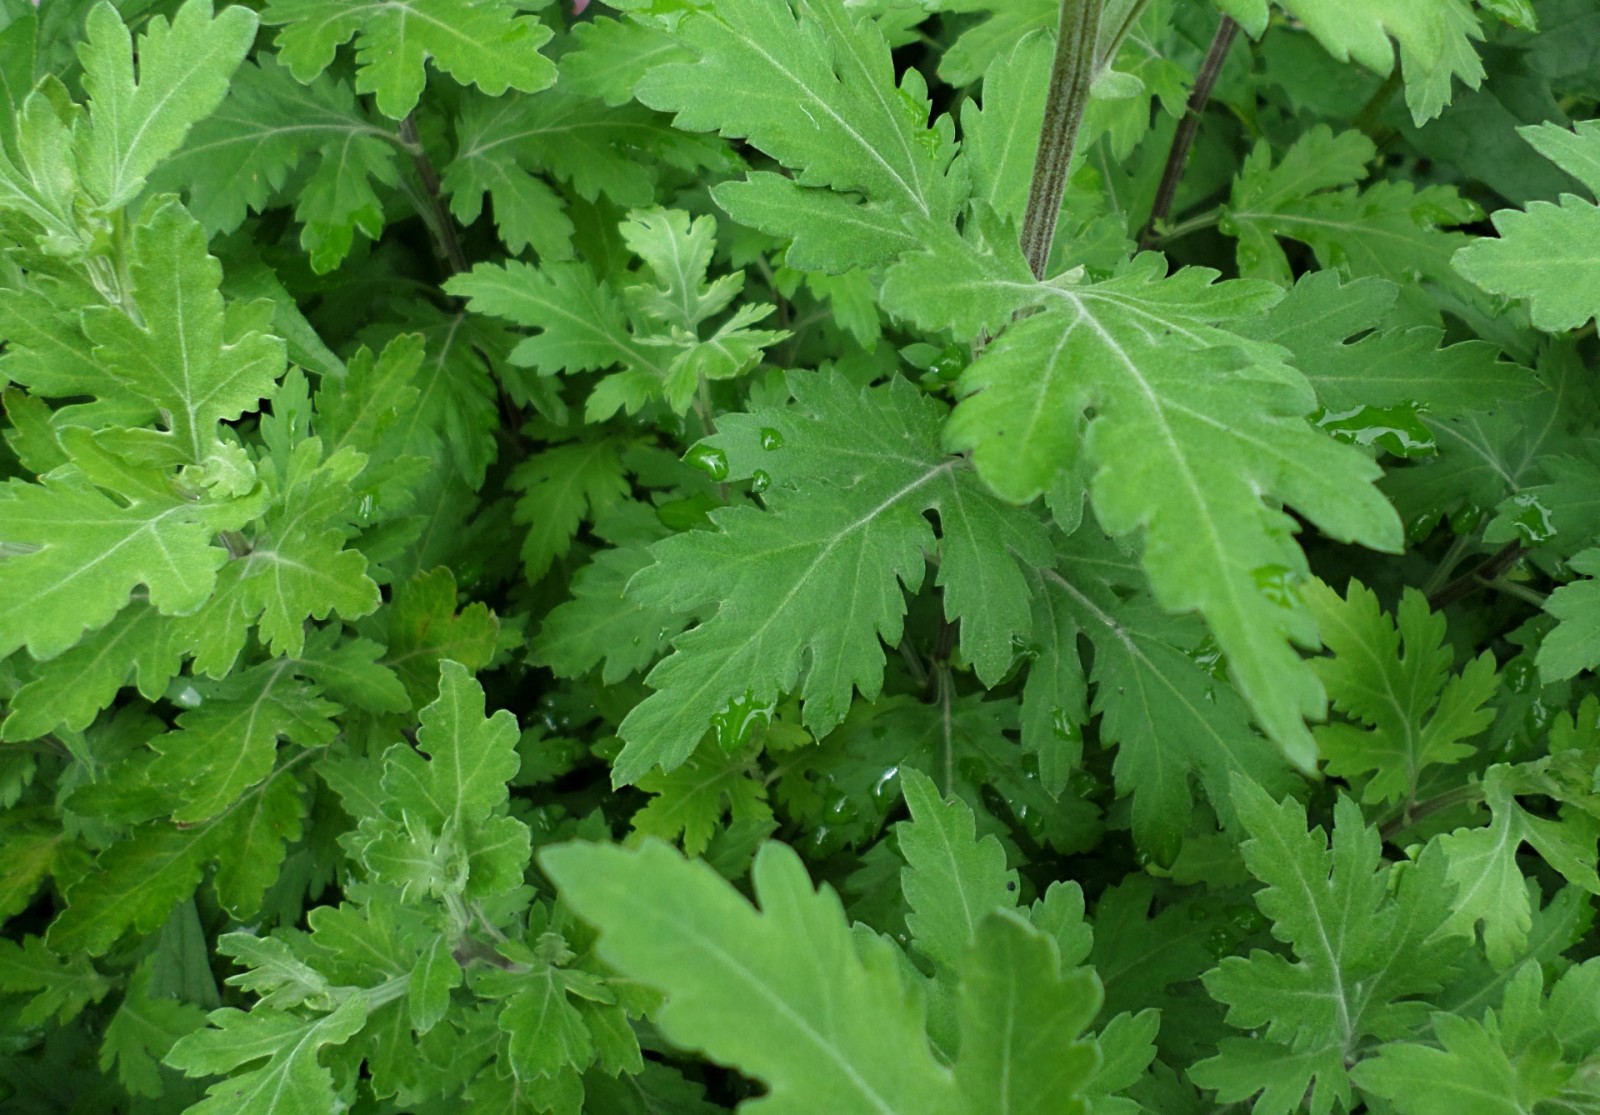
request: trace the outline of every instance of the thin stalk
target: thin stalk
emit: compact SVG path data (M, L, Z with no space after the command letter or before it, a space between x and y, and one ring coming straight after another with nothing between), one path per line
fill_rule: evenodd
M1057 45L1049 80L1046 107L1020 243L1034 277L1044 279L1075 145L1096 68L1096 53L1103 0L1062 0Z
M443 201L441 190L441 181L422 144L412 116L408 115L400 123L400 134L406 150L411 154L414 166L421 181L431 214L431 222L440 252L453 274L467 271L468 264L456 233L455 225Z
M1238 24L1228 16L1224 16L1205 55L1183 117L1175 133L1150 217L1140 237L1139 244L1141 251L1150 248L1156 239L1156 227L1170 216L1180 182L1200 123L1229 50L1239 30Z
M1420 591L1426 596L1431 596L1444 584L1472 542L1472 536L1468 534L1460 534L1455 537L1445 555Z
M1468 572L1446 584L1443 588L1428 596L1428 604L1432 610L1437 611L1470 595L1498 577L1513 565L1526 551L1520 542L1511 542Z
M1417 823L1438 812L1461 805L1483 800L1482 785L1475 783L1467 786L1459 787L1419 803L1409 802L1402 813L1380 826L1380 836L1386 842L1393 842L1395 837Z

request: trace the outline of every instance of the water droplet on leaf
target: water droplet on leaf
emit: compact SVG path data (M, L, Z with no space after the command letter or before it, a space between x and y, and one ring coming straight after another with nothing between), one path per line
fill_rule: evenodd
M714 480L721 481L728 476L728 464L726 455L721 449L705 444L700 444L691 448L685 456L686 462L706 473Z
M752 476L750 491L755 494L761 494L769 488L771 483L771 477L765 470L755 469Z
M775 428L765 427L760 430L759 438L762 449L768 451L774 451L784 446L784 435Z

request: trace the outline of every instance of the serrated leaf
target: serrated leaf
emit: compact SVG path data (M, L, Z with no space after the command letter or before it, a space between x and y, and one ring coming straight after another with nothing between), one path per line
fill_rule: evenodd
M1006 869L1004 849L993 835L977 840L972 810L959 800L944 799L930 778L911 767L900 770L901 786L913 819L898 826L898 847L908 866L902 870L902 885L911 913L906 917L915 948L947 974L955 973L980 933L979 925L991 911L1013 909L1017 900L1017 873ZM1017 934L1006 928L987 930L1004 947L1037 952L1036 947L1017 940ZM983 973L990 978L1006 978L1006 967Z
M699 54L697 63L657 66L641 83L636 93L644 103L676 113L675 125L690 131L713 130L744 138L788 166L804 168L806 185L825 185L836 191L856 190L903 211L939 219L951 213L956 199L943 171L953 152L948 124L928 130L926 92L913 70L898 90L888 84L888 51L880 31L870 21L854 19L837 0L802 0L756 7L725 0L715 0L706 12L689 17L678 30L678 42ZM797 35L808 49L793 51Z
M293 763L280 766L269 779L248 790L231 809L208 821L184 829L164 822L138 824L99 854L92 868L77 876L66 889L66 907L53 922L47 936L53 949L99 955L109 951L130 928L147 935L162 926L175 903L193 894L207 864L219 858L235 883L223 883L229 902L246 911L275 876L282 852L260 838L239 830L259 823L285 827L279 835L289 837L299 806L264 805L255 813L253 797L259 794L298 795L298 789L289 776ZM248 863L230 863L229 852L253 849L257 857Z
M1082 1094L1089 1085L1101 1058L1094 1043L1079 1039L1099 1009L1102 993L1094 972L1081 968L1063 974L1056 942L1013 911L998 910L979 920L961 970L960 1005L961 1031L960 1055L953 1068L956 1082L971 1111L993 1112L997 1115L1075 1115L1088 1109Z
M133 1095L156 1098L165 1091L158 1064L178 1039L204 1025L205 1013L201 1007L168 996L150 994L152 967L146 963L138 969L129 984L119 1008L106 1027L99 1054L101 1072L115 1071L123 1086Z
M524 568L531 583L542 577L557 559L566 555L584 519L596 517L632 490L621 460L623 442L606 438L554 446L521 462L507 481L519 494L516 507L516 521L529 527L521 548Z
M256 409L264 398L271 397L285 368L284 342L258 329L264 303L235 303L225 309L220 291L221 267L206 251L206 234L187 212L169 200L148 213L133 234L131 253L132 293L142 321L112 307L93 307L84 314L84 331L95 346L94 357L128 394L147 403L160 416L168 431L155 451L161 463L205 464L217 445L219 424Z
M705 864L689 862L658 841L631 850L593 845L567 845L543 850L539 861L576 911L601 927L599 953L618 970L667 994L657 1018L664 1036L763 1081L769 1090L762 1104L774 1115L824 1110L935 1115L959 1110L950 1071L936 1064L923 1033L921 1005L904 987L889 944L874 938L853 939L832 891L814 892L797 855L779 844L764 845L751 870L759 912Z
M1301 595L1316 617L1324 643L1334 656L1313 661L1335 708L1357 723L1332 724L1315 729L1314 735L1328 760L1328 773L1344 777L1371 775L1360 792L1363 802L1414 802L1422 773L1428 766L1457 763L1475 753L1465 742L1489 726L1494 712L1482 706L1494 696L1498 683L1493 655L1485 653L1452 677L1453 653L1445 642L1445 617L1430 611L1424 595L1408 588L1398 607L1398 628L1380 609L1376 595L1358 581L1351 580L1344 600L1321 582L1309 583Z
M394 120L402 119L416 106L425 85L424 65L428 62L460 83L474 85L492 97L513 88L532 93L555 83L556 67L537 52L554 34L534 16L519 14L519 4L505 0L400 0L375 9L350 6L338 0L272 0L260 16L265 25L282 27L276 38L280 57L299 81L308 82L331 65L337 48L356 37L357 93L375 93L379 110Z
M67 1024L90 1004L98 1002L111 991L111 981L97 970L86 956L63 956L48 948L43 938L29 935L21 941L0 940L0 990L9 994L29 996L18 1012L18 1022L24 1026L36 1026L52 1018L59 1024Z
M1458 890L1445 931L1471 935L1482 920L1484 945L1492 964L1502 969L1514 961L1526 944L1532 920L1530 902L1517 856L1524 844L1529 845L1570 882L1593 894L1600 893L1600 876L1595 869L1595 846L1600 824L1575 810L1558 819L1540 817L1523 808L1517 800L1518 793L1545 794L1559 793L1542 776L1549 759L1518 768L1499 763L1489 768L1483 778L1484 799L1492 814L1488 827L1457 829L1437 841L1448 864L1448 876Z
M633 709L618 731L627 744L613 768L615 784L629 784L656 764L670 770L687 757L719 711L734 699L771 703L785 690L804 696L803 723L817 735L836 727L848 709L853 689L874 698L882 685L883 644L899 643L904 606L902 590L921 586L925 551L940 550L939 580L948 616L961 620L961 648L983 679L998 680L1013 658L1012 636L1026 631L1031 619L1026 586L1015 557L1042 559L1043 532L1032 518L1002 506L984 493L970 470L937 449L939 410L900 378L883 388L859 393L838 376L789 378L797 406L725 417L706 445L733 479L752 476L758 467L770 476L766 512L743 506L712 512L717 530L691 532L656 544L656 562L630 581L628 595L648 606L698 607L717 603L717 614L675 641L675 651L646 678L655 693ZM937 509L943 537L937 541L922 511ZM841 612L848 625L821 625L816 617Z
M218 531L236 528L253 516L248 501L193 500L176 490L163 471L124 464L100 450L86 430L69 427L62 435L75 463L54 471L38 485L10 479L0 491L0 543L10 553L0 557L0 612L10 617L0 633L0 657L25 645L35 657L49 659L75 645L85 632L104 625L129 603L132 590L142 583L155 610L170 615L195 610L210 596L227 551L211 544Z
M1491 215L1499 239L1480 238L1458 252L1454 259L1455 268L1470 281L1494 294L1529 299L1533 326L1551 334L1578 328L1600 313L1600 252L1600 206L1571 194L1564 194L1558 203L1534 200L1523 212L1506 208ZM1519 133L1542 154L1585 183L1593 194L1600 196L1600 121L1582 121L1570 132L1554 124L1519 129Z
M1240 775L1278 794L1293 785L1290 764L1251 730L1249 708L1216 672L1220 658L1192 618L1166 615L1146 595L1123 598L1138 572L1132 564L1118 574L1108 574L1107 547L1083 545L1070 549L1060 570L1042 570L1036 600L1047 603L1071 629L1072 641L1059 647L1075 657L1078 634L1087 635L1095 649L1093 712L1100 714L1100 740L1117 747L1113 770L1118 795L1131 795L1133 834L1139 848L1169 865L1189 828L1195 791L1192 781L1197 777L1219 818L1232 824L1231 779ZM1077 730L1065 709L1063 731Z
M1303 135L1274 163L1270 146L1260 142L1242 166L1222 215L1221 229L1239 238L1236 255L1242 275L1290 283L1289 260L1275 238L1290 238L1310 246L1321 266L1349 277L1378 276L1399 284L1407 304L1420 321L1437 320L1437 308L1413 289L1420 278L1447 285L1460 282L1451 267L1451 256L1469 241L1464 234L1446 229L1476 220L1482 212L1452 188L1438 185L1417 189L1409 182L1379 181L1361 190L1355 184L1366 177L1375 148L1360 132L1335 133L1321 125Z
M731 753L714 740L705 743L680 766L669 772L653 770L637 781L639 788L654 795L646 806L635 813L631 821L633 831L672 841L682 837L683 850L692 857L704 854L726 813L733 822L771 821L772 812L767 803L765 786L756 777L744 748Z
M39 738L63 724L71 731L85 730L102 710L110 706L121 688L132 682L147 699L158 699L181 667L182 655L172 635L172 625L150 606L136 603L120 612L112 621L48 663L36 666L36 674L11 697L5 721L0 726L0 738L12 741Z
M96 5L86 23L87 38L78 50L90 106L88 135L81 141L79 163L83 183L102 207L113 210L135 199L147 175L180 145L191 126L214 110L226 94L230 77L253 43L258 23L255 12L234 4L213 17L211 0L188 0L170 22L160 15L148 21L136 49L129 32L110 3Z
M516 717L503 709L485 718L483 690L463 664L445 659L440 665L438 698L420 711L416 748L404 743L390 748L383 756L381 815L363 817L351 845L377 879L401 887L409 897L432 891L441 895L477 897L501 893L520 883L529 852L529 832L524 822L503 815L509 782L519 769Z
M1555 590L1546 601L1545 610L1559 621L1555 629L1546 635L1538 650L1536 659L1542 676L1547 683L1571 678L1581 671L1594 669L1600 661L1600 582L1593 578L1600 577L1600 549L1588 549L1574 556L1568 563L1575 572L1586 575L1587 579L1574 581Z
M1373 276L1345 282L1336 271L1308 271L1265 317L1238 325L1240 334L1282 345L1292 353L1294 366L1311 382L1324 409L1337 413L1365 406L1391 407L1408 405L1442 416L1487 409L1512 398L1542 389L1529 370L1501 359L1498 347L1486 341L1466 341L1440 348L1441 330L1427 326L1378 331L1384 318L1394 309L1399 292L1393 284Z
M185 188L192 213L210 233L236 230L250 211L259 212L288 200L286 195L297 181L296 215L303 225L301 243L311 253L314 270L328 271L348 255L357 230L375 240L384 227L383 198L376 188L397 186L399 148L394 138L367 118L347 84L322 75L302 85L272 55L260 54L239 69L220 108L192 130L184 146L152 174L155 188Z
M342 1044L361 1030L366 1021L367 999L355 993L326 1015L309 1020L260 1007L247 1012L227 1007L208 1014L209 1028L182 1037L167 1054L165 1062L193 1077L227 1073L265 1058L264 1065L241 1072L211 1086L206 1100L187 1109L193 1115L273 1115L284 1110L322 1111L334 1109L336 1101L332 1074L318 1062L323 1048Z
M654 562L646 547L630 546L603 550L576 572L570 584L573 599L557 606L547 615L537 635L531 641L533 662L551 667L561 677L580 677L602 663L601 681L610 686L649 666L666 646L688 623L688 611L671 602L649 607L623 595L631 577Z
M296 678L290 660L280 659L232 674L221 681L197 684L200 705L179 715L175 729L150 741L161 757L150 767L150 776L173 796L173 817L183 824L213 819L236 802L243 791L272 775L279 739L287 739L309 749L331 742L338 730L332 719L342 709Z
M1440 855L1426 854L1402 876L1391 895L1389 866L1380 864L1380 840L1348 798L1339 800L1331 845L1320 828L1307 833L1305 808L1291 798L1279 804L1241 778L1235 782L1235 807L1252 837L1242 848L1251 872L1267 886L1256 894L1256 906L1273 921L1273 935L1291 946L1295 959L1262 950L1226 958L1203 978L1210 994L1228 1007L1229 1025L1263 1032L1259 1040L1225 1042L1219 1056L1197 1063L1190 1076L1203 1087L1218 1088L1220 1102L1238 1101L1266 1088L1255 1109L1259 1114L1296 1112L1309 1091L1312 1109L1326 1111L1335 1097L1350 1102L1346 1059L1365 1037L1405 1030L1425 1017L1425 1005L1410 998L1441 988L1464 941L1459 936L1437 939L1451 912L1451 891Z
M448 568L441 567L417 576L396 589L388 611L388 654L383 663L399 675L414 705L430 702L436 696L441 664L445 658L459 663L472 672L487 666L495 651L499 622L483 603L470 603L458 611L455 578Z
M1251 282L1214 283L1215 273L1192 268L1166 279L1160 260L1146 254L1111 281L1036 283L1014 251L1004 279L975 278L996 308L1048 307L1008 328L963 374L958 388L965 397L946 426L944 441L953 449L970 449L979 472L1002 497L1022 503L1049 489L1085 455L1094 474L1088 490L1100 525L1115 536L1143 529L1143 564L1158 602L1171 610L1196 609L1205 617L1257 719L1293 762L1309 768L1316 752L1301 718L1323 713L1322 689L1289 644L1311 640L1313 627L1288 588L1305 565L1282 512L1260 501L1269 492L1313 519L1326 535L1392 551L1401 544L1399 520L1371 485L1378 470L1356 452L1320 436L1301 420L1312 404L1310 388L1299 374L1280 362L1280 350L1252 348L1213 324L1258 314L1278 300L1272 290ZM901 260L889 277L901 276L897 302L927 327L961 321L953 303L967 296L949 276L978 275L970 254L950 255L943 247ZM1092 406L1093 420L1077 418Z

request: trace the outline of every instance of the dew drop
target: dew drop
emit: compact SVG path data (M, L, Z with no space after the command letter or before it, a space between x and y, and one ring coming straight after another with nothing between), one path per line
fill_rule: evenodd
M1275 564L1259 566L1251 572L1257 587L1262 594L1278 606L1288 608L1294 606L1295 598L1293 589L1294 575L1291 570L1284 566Z
M734 752L747 743L755 730L769 724L775 708L775 702L758 702L752 692L748 689L743 696L731 700L712 716L711 723L717 744L726 752Z
M705 444L700 444L691 448L685 456L686 462L706 473L714 480L720 481L726 478L729 470L726 455L721 449Z
M770 487L771 477L765 470L757 469L753 472L750 491L755 494L760 494L764 492Z
M760 430L759 438L762 449L768 451L774 451L783 447L785 442L783 434L775 428L765 427Z

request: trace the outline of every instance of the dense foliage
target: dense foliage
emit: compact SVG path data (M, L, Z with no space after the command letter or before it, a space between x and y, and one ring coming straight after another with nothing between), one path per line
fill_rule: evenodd
M1600 873L1600 344L1600 6L1585 0L801 0L269 0L0 0L0 1104L7 1111L321 1115L328 1112L858 1115L1514 1114L1600 1112Z

